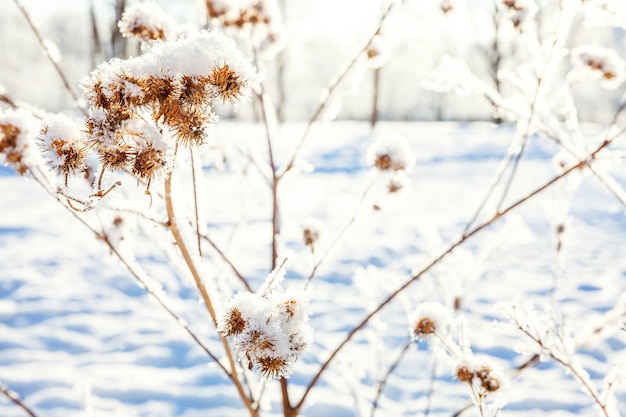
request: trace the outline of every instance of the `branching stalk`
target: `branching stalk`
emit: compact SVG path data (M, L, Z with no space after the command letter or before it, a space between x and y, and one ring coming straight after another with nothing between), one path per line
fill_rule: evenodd
M0 393L6 397L24 411L28 415L31 417L38 417L35 413L31 408L27 406L17 393L11 390L4 384L0 383Z
M300 409L313 388L317 383L326 369L338 354L358 332L366 326L372 318L388 305L400 294L443 260L457 248L476 235L490 226L502 217L554 185L573 172L584 167L591 161L617 137L623 133L621 130L618 134L606 139L586 158L545 183L492 216L492 217L468 232L463 234L460 238L453 243L439 255L397 289L390 294L385 299L348 333L341 343L336 347L307 386L300 400L294 408Z

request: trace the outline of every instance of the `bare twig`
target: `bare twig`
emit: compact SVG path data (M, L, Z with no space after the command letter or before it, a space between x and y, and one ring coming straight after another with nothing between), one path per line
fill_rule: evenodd
M183 258L193 278L197 288L204 302L213 323L217 328L217 314L214 307L213 302L203 282L199 271L183 239L177 224L173 205L172 194L172 177L170 173L165 181L165 199L166 209L168 216L168 227L179 251ZM237 368L231 348L225 336L217 332L221 341L230 366L231 371L232 381L236 388L242 401L250 413L251 417L257 417L259 412L254 408L252 399L247 395L241 382L238 375Z
M31 417L37 417L34 411L24 403L24 402L16 392L10 389L4 384L0 382L0 393L9 399Z
M378 384L377 390L372 406L370 417L374 417L375 413L378 408L379 401L382 394L384 390L386 384L389 378L403 359L406 354L413 343L413 341L409 338L401 350L396 359L390 366L384 376L380 380Z
M331 243L326 248L323 254L316 261L305 283L304 290L308 288L317 271L337 244L346 233L350 227L357 219L360 210L366 200L366 198L375 183L373 179L366 187L362 193L360 198L351 216L341 229L339 231Z
M308 138L313 127L331 102L331 99L341 83L346 77L350 71L356 64L360 58L370 45L373 39L380 34L382 27L392 8L398 2L391 2L384 13L376 30L370 37L363 48L358 51L355 55L336 77L332 83L328 88L326 93L320 102L316 110L309 121L302 136L297 144L289 161L277 174L278 179L282 178L285 174L293 168L302 147Z
M36 37L46 57L50 62L61 79L66 90L72 98L75 104L84 116L87 116L87 111L81 104L79 97L71 86L65 74L56 61L50 54L50 52L46 46L44 40L39 31L32 21L27 11L20 2L19 0L14 0L14 2L24 17L32 31Z

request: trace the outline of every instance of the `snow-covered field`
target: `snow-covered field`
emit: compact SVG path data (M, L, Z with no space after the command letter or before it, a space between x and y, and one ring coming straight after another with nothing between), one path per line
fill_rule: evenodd
M157 305L93 235L35 183L1 169L0 180L0 381L19 393L40 417L159 417L242 416L246 413L228 380L175 321ZM563 248L562 269L555 281L555 219L572 183L566 178L472 238L399 297L351 341L324 374L303 408L304 417L369 416L377 384L408 341L409 314L423 301L459 302L458 315L468 322L465 336L475 352L489 356L508 373L531 357L532 344L506 319L501 307L533 302L539 312L551 308L554 319L577 344L570 357L587 370L594 386L602 389L602 379L626 360L624 320L626 281L626 221L623 207L594 177L584 177L572 200ZM409 140L417 159L409 187L391 196L381 192L363 204L354 222L309 287L314 344L297 364L289 384L295 400L336 345L378 303L457 239L480 203L513 136L513 127L484 124L385 123L376 127L376 134L400 133ZM365 152L375 137L366 123L337 122L317 127L302 156L316 169L291 175L281 189L282 242L288 258L286 284L301 287L312 266L312 257L301 238L301 225L309 216L319 219L324 227L319 247L323 249L351 217L373 173L365 163ZM207 231L257 289L270 271L270 191L258 177L255 165L247 163L231 149L233 163L220 170L205 170ZM386 384L376 416L452 416L472 398L468 387L455 379L451 367L431 351L427 342L414 342ZM597 416L592 400L576 379L554 360L548 359L508 379L495 398L503 402L502 416ZM134 254L154 282L162 286L171 307L218 353L219 340L192 284L171 272L167 255L145 243ZM531 138L507 201L514 201L553 177L555 146L544 139ZM227 122L216 125L215 139L265 158L264 127ZM305 126L296 124L281 126L278 158L286 154ZM269 383L264 395L264 416L280 415L279 391ZM20 417L26 414L4 397L0 398L0 417ZM617 410L626 415L626 393L623 383L617 387ZM223 265L218 256L206 250L206 263L218 274ZM609 168L618 182L626 184L626 172L617 164ZM609 318L601 333L593 330ZM167 238L155 246L169 247ZM475 408L462 415L477 415ZM137 230L137 241L146 238ZM122 186L134 187L133 179Z

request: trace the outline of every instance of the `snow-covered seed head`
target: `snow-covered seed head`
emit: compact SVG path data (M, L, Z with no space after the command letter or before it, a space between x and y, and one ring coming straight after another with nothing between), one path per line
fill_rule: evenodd
M514 27L521 30L526 22L530 21L537 11L537 6L533 0L502 0L502 5L508 10L510 19Z
M143 179L150 179L160 173L167 164L164 155L164 150L155 148L150 142L145 142L145 144L137 149L132 168L132 173Z
M44 156L51 167L56 170L58 174L68 176L83 170L85 167L85 162L87 155L87 147L81 133L73 121L66 116L62 115L58 115L49 119L44 126L39 134L40 146Z
M386 62L389 56L390 56L389 47L387 43L382 36L376 34L372 39L367 46L365 52L368 59L367 63L370 67L375 68L379 68L383 66Z
M395 193L406 187L410 183L409 179L404 170L400 171L395 171L394 173L388 181L387 185L387 189L389 193Z
M235 6L228 5L231 2L225 2L221 0L206 0L207 9L209 17L213 19L219 19L222 24L226 27L233 27L242 28L248 25L270 24L271 20L270 15L266 12L266 6L267 0L259 0L244 2L232 2Z
M413 328L413 334L416 338L421 339L427 337L435 332L437 326L435 322L431 319L427 317L423 317L418 320Z
M214 67L208 79L208 82L215 87L215 95L224 102L228 101L232 103L240 98L245 84L238 74L234 71L226 64Z
M411 336L417 340L428 340L434 335L444 335L451 319L451 311L443 305L437 302L424 302L419 305L412 315L410 321L410 328Z
M21 132L19 128L11 124L6 124L0 123L0 153L4 154L4 159L7 164L14 167L18 173L22 175L26 173L29 169L22 162L23 154L20 150L18 144L18 138Z
M145 42L170 39L174 35L176 25L174 20L170 15L166 13L154 2L138 2L125 9L121 19L118 24L121 34L125 37L134 37Z
M177 96L181 103L188 106L204 106L209 104L211 100L211 96L208 88L208 77L203 77L187 75L181 75L176 81L176 90Z
M256 358L256 362L260 372L265 378L272 379L288 376L290 372L290 364L286 358L279 356L265 356Z
M443 14L446 15L451 12L454 8L454 4L453 0L442 0L439 7Z
M99 158L103 168L103 170L120 170L128 167L132 159L132 151L130 146L121 144L114 144L107 146L101 146L98 150Z
M401 136L386 136L378 139L374 144L370 146L367 152L367 161L381 171L398 171L402 170L409 172L412 168L414 161L414 157L411 149L406 139Z
M476 384L482 389L484 393L489 393L494 392L500 389L503 383L500 371L496 369L496 367L481 361L477 361L473 359L457 366L455 374L457 378L460 382L466 383L471 385Z
M626 77L626 67L624 62L614 50L606 48L589 45L583 45L572 50L572 63L579 68L590 74L593 79L600 80L603 87L610 89L614 89L621 85Z
M178 140L184 145L194 145L199 146L204 143L207 136L207 130L210 124L213 120L211 116L200 110L193 109L186 109L183 107L177 106L175 109L175 116L172 114L169 115L169 124L175 133Z
M221 319L220 324L218 331L227 337L236 336L243 332L246 328L247 322L244 318L241 311L236 307L234 306L227 310L223 318Z
M462 365L457 368L456 372L456 376L458 380L465 383L469 383L471 384L473 379L475 375L473 371L472 371L467 367L468 366Z
M302 235L305 246L308 246L313 252L316 242L319 240L321 232L321 226L318 220L312 218L308 218L302 226Z

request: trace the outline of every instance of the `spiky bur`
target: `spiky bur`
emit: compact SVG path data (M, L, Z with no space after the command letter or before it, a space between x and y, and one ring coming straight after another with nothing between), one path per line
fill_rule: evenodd
M583 45L573 49L571 55L571 60L573 64L580 73L588 75L595 80L599 80L602 87L609 89L614 89L620 86L626 77L626 66L624 61L614 50L602 47L590 45Z
M220 0L206 0L207 13L209 18L227 30L244 31L249 31L255 48L267 54L273 55L281 50L286 44L285 30L280 11L276 0L253 0L241 2L236 2Z
M308 309L302 293L280 292L276 292L263 295L252 293L237 293L228 304L218 323L218 331L227 337L233 337L239 358L249 370L255 369L264 377L269 379L280 378L286 378L290 375L294 365L306 350L311 341L312 330L308 324Z
M411 171L415 162L415 158L410 146L406 138L396 135L378 137L377 140L367 149L366 158L367 163L372 166L375 170L384 175L387 180L387 193L395 193L406 187L410 182L408 175Z
M382 172L405 171L406 173L410 172L413 166L415 158L408 142L405 137L394 135L384 136L379 138L368 148L366 157L369 164L373 166L377 169Z
M452 314L450 310L442 304L437 302L423 302L415 309L410 318L409 330L412 337L416 340L429 340L435 337L443 337L448 330L452 319Z
M471 386L473 390L477 391L480 397L484 397L488 393L492 393L501 389L503 382L503 374L500 368L494 363L486 358L482 359L471 357L463 360L457 365L455 375L458 380Z
M237 48L233 40L218 32L201 31L197 33L189 33L183 38L153 44L152 48L141 56L125 60L115 59L101 65L81 82L85 97L90 106L89 116L84 120L88 146L96 151L102 166L102 173L108 170L128 170L148 184L155 178L168 172L172 166L173 150L176 144L198 147L205 143L210 125L218 120L212 108L215 100L226 101L233 103L248 99L252 90L259 82L256 70ZM133 27L130 22L144 21L137 9L127 15L123 26L129 30Z
M321 223L317 220L313 218L309 218L302 224L302 233L303 241L306 246L310 248L311 252L315 253L315 246L320 237L322 233L322 227Z
M86 167L87 150L88 148L84 137L77 124L67 116L60 114L44 120L42 128L38 137L41 150L44 158L50 167L60 175L64 177L66 184L69 176L83 171Z
M523 31L526 25L530 24L538 9L537 6L533 0L501 0L501 6L506 10L507 17L516 29Z
M387 61L390 55L390 49L388 45L386 40L380 35L375 35L372 39L367 46L365 50L365 53L367 57L367 63L369 67L377 69L382 67Z
M4 164L13 168L21 175L26 174L38 161L34 158L36 154L35 149L36 147L33 141L35 128L38 123L30 113L19 109L15 110L9 109L10 110L0 111L0 155L2 155Z
M177 33L177 26L173 18L162 10L155 2L138 2L126 8L118 25L121 33L124 37L133 37L143 42L149 42L159 40L163 41L174 38Z

